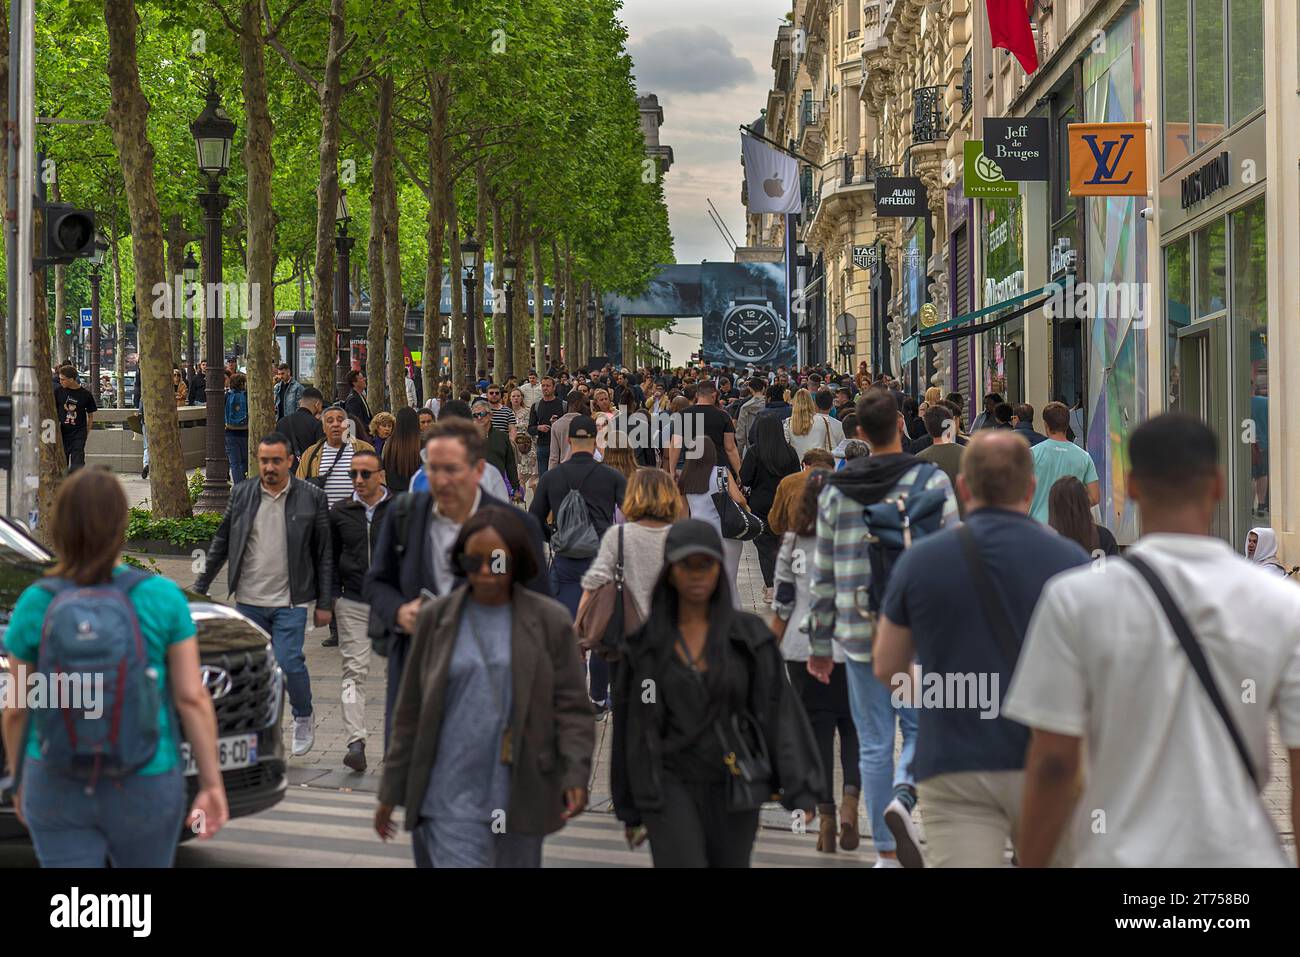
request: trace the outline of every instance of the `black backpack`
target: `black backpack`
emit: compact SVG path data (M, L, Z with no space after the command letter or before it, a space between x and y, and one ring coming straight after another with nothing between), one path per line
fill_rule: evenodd
M920 539L940 529L947 495L944 489L926 490L925 486L939 469L935 463L923 462L914 484L909 492L863 507L863 520L867 528L866 551L871 570L871 581L868 587L868 611L873 619L879 615L892 569L905 551Z

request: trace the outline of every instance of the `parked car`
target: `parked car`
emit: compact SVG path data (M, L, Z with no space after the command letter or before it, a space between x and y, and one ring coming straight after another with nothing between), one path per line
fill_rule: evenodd
M212 694L218 726L218 748L231 818L253 814L276 805L283 797L287 786L286 757L281 731L285 695L283 675L275 659L267 632L231 607L213 603L204 596L186 592L196 626L204 684ZM21 592L41 576L54 557L18 524L0 515L0 637ZM28 833L16 818L12 801L12 780L0 777L0 840L26 839ZM181 749L190 801L197 793L197 768L189 753L188 743L182 740ZM6 759L0 742L0 775L5 774ZM0 671L9 666L0 647Z

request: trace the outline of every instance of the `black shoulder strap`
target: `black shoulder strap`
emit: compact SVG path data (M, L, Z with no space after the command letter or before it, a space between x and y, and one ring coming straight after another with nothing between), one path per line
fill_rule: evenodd
M973 531L968 524L961 524L956 531L989 627L1003 654L1011 671L1016 668L1021 643L1014 637L1015 633L1008 617L1000 595L979 552Z
M1204 653L1189 624L1163 582L1147 562L1137 556L1129 555L1124 558L1145 580L1161 606L1196 675L1227 730L1242 762L1257 790L1260 786L1258 775L1243 738L1224 701L1210 670Z

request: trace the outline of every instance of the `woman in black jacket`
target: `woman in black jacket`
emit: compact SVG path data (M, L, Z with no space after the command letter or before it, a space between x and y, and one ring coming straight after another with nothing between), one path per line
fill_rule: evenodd
M741 465L740 482L748 491L748 504L751 511L764 521L764 531L753 541L758 553L764 584L764 605L770 605L777 557L782 541L767 529L769 511L773 503L778 485L783 478L800 471L801 466L798 455L785 439L782 420L775 416L759 416L756 425L756 442L747 448Z
M723 566L721 542L711 524L689 518L672 526L665 541L665 569L654 590L649 620L628 638L615 676L611 787L615 809L632 847L648 836L655 867L748 867L762 803L777 795L786 809L813 812L824 774L808 720L796 694L785 679L782 659L770 630L756 615L734 609Z

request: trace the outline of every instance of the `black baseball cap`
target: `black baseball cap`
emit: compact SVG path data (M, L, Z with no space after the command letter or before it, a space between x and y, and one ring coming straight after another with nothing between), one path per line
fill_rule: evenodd
M709 523L696 519L686 519L673 524L667 535L664 550L665 561L670 564L678 562L692 555L699 554L708 555L720 563L724 561L720 536L715 528Z
M585 415L577 415L571 420L569 428L569 438L593 439L597 437L597 427L593 418Z

